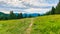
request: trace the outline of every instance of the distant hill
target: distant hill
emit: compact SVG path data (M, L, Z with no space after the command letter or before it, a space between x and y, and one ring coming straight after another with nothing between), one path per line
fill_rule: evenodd
M26 13L22 14L24 18L25 16L29 17L29 15L34 16L32 17L37 17L39 14L41 17L42 14L37 13L33 13L29 14ZM18 15L18 13L14 13L17 15Z
M0 14L5 14L1 12L0 12Z

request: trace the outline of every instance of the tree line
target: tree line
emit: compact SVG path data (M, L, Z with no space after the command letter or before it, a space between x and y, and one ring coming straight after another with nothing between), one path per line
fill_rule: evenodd
M5 14L1 12L0 13L0 20L4 20L13 19L19 19L23 18L22 12L21 14L20 12L17 16L15 13L12 12L14 11L10 11L10 14Z
M44 15L49 15L60 14L60 2L59 2L56 7L52 7L52 9L48 12Z
M24 17L22 13L18 13L16 14L12 11L10 11L10 14L7 14L0 12L0 20L5 20L16 19L28 18L29 18L33 17L30 13L28 17L26 13ZM40 16L40 14L37 15Z

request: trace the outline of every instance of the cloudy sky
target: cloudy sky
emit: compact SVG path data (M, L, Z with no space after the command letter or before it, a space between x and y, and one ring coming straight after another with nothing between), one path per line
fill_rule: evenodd
M53 5L55 8L59 0L0 0L0 12L8 13L10 13L8 12L13 10L16 14L16 12L19 13L17 12L28 13L41 13L41 14L46 12L50 10Z

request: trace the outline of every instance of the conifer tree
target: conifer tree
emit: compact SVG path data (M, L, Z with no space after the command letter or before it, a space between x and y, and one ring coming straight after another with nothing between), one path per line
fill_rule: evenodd
M56 8L52 7L51 14L55 14L55 9Z
M14 11L10 11L10 19L16 19L18 17L12 12Z
M53 6L52 9L48 12L44 15L51 15L55 14L55 8Z
M60 14L60 0L59 1L59 2L56 7L55 13L58 14Z
M23 18L23 17L22 13L19 13L17 17L18 19Z

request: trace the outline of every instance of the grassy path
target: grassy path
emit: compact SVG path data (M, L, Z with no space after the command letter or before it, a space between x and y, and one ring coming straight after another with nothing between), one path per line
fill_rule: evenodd
M30 34L31 32L32 27L33 23L33 18L31 18L31 22L29 26L26 30L26 34Z

